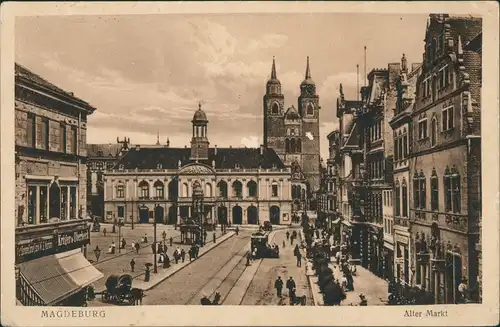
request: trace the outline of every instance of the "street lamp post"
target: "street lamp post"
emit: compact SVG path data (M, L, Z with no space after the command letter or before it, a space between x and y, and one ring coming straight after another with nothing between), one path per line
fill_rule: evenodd
M117 241L119 249L118 252L121 253L121 228L124 224L122 220L120 219L119 218L118 225L118 243Z
M156 220L156 216L155 214L154 222L153 227L154 225L154 237L153 235L154 241L154 262L154 267L153 272L156 273L158 272L157 267L157 248L158 250L157 243L157 236L156 229L157 225Z

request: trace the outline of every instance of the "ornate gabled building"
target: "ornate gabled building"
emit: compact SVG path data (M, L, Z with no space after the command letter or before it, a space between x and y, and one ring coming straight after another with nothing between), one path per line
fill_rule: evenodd
M401 72L400 77L396 84L396 101L394 111L394 117L389 121L393 134L394 155L393 168L393 207L394 225L393 229L394 239L394 274L397 280L403 285L412 286L410 273L411 269L410 258L414 256L411 239L409 214L411 191L409 164L411 153L410 141L412 140L413 132L412 115L415 96L417 78L421 75L421 64L413 64L410 71L408 67L405 56L403 55L401 66Z
M338 179L338 194L341 224L340 229L341 237L341 241L349 246L354 260L358 262L363 250L359 243L360 235L362 228L364 204L364 195L362 170L364 166L364 155L361 138L362 134L355 116L362 105L362 102L357 100L346 100L344 96L342 83L339 88L339 96L337 99L337 109L336 114L339 121L339 150Z
M19 64L15 64L15 197L16 206L15 215L16 223L15 233L16 295L19 302L24 306L57 305L82 305L87 286L101 278L102 274L86 260L87 246L90 242L89 222L86 218L86 162L87 158L86 141L87 117L97 109L88 103L55 85Z
M481 199L481 53L464 47L481 32L482 22L480 18L451 16L444 14L432 14L429 18L425 34L425 51L423 56L422 71L417 80L417 92L412 114L413 137L411 141L410 173L413 196L410 200L410 212L411 230L416 256L411 258L415 273L411 281L434 296L434 303L453 303L464 301L457 287L464 282L470 291L469 295L473 299L478 286L478 252L476 248L480 235Z
M168 145L138 146L131 147L118 161L114 169L104 172L104 195L106 220L120 219L127 223L131 222L146 223L153 221L169 224L180 224L182 220L192 216L192 194L194 185L201 185L203 192L204 221L209 224L261 224L265 221L269 221L273 224L291 224L292 202L292 176L299 173L286 166L274 150L263 146L259 148L226 148L210 147L208 135L208 118L200 106L193 116L191 147L175 148Z
M319 189L320 181L320 153L319 120L320 109L319 102L319 97L316 93L316 85L312 79L308 56L304 82L300 86L301 91L298 101L298 107L291 106L286 110L280 82L277 77L275 61L273 57L271 76L266 85L266 93L263 98L264 124L264 146L275 151L287 167L293 167L297 173L293 178L294 190L293 194L295 210L304 209L301 205L303 201L301 198L304 193L309 197Z

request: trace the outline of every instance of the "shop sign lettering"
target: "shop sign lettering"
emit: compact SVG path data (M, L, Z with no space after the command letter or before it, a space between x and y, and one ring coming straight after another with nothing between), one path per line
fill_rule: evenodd
M61 246L66 246L71 244L80 242L88 240L88 231L86 230L81 230L70 233L59 234L58 237L58 245Z
M31 242L24 244L19 244L17 247L17 251L18 257L21 257L48 250L53 248L54 247L53 240L52 238L48 239L35 239L31 240Z

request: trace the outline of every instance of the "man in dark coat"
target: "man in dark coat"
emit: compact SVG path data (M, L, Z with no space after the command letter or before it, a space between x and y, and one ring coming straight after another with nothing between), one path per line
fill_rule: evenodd
M171 236L169 240L170 244L170 247L174 246L173 245L173 239Z
M154 254L156 253L156 244L154 243L152 244L151 245L153 255Z
M274 284L274 286L277 292L277 297L280 298L281 298L282 295L283 281L279 275Z
M288 279L286 283L286 288L287 288L289 292L289 297L291 293L292 295L292 290L296 288L296 284L294 280L293 281L293 277L289 277L289 281Z
M290 237L290 232L288 231L287 230L286 235L287 241Z
M183 264L185 260L186 253L184 249L181 249L181 250L180 254L181 258Z

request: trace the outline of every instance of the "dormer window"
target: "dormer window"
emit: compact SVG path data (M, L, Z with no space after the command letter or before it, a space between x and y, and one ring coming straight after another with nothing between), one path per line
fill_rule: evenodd
M235 169L240 169L240 167L241 169L240 164L236 163L235 165Z
M277 165L275 164L273 164L272 167L273 169L277 169Z
M119 165L119 170L123 170L124 169L124 165L122 164Z
M438 88L440 89L445 87L449 85L450 84L450 80L449 75L450 75L449 71L449 67L450 66L446 65L441 68L440 69L438 75L439 80L438 81Z
M162 164L160 163L157 164L157 169L162 169Z

